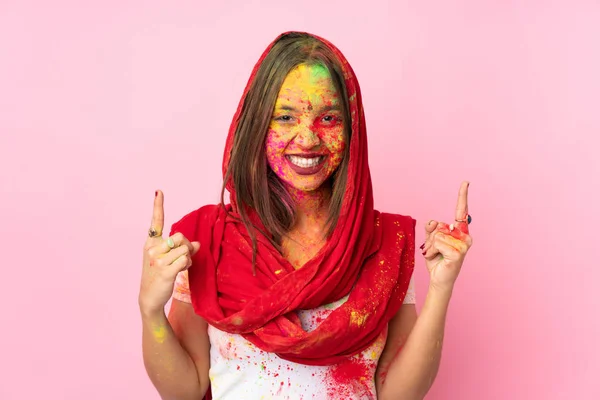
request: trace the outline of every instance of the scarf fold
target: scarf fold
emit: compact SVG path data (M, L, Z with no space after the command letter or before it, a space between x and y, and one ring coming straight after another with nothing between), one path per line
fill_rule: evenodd
M332 49L342 66L349 99L352 131L349 151L348 180L340 217L332 235L321 250L297 271L264 236L257 234L256 275L252 268L252 246L249 234L239 219L232 182L225 183L230 195L231 204L205 206L189 214L173 225L171 233L180 232L191 241L199 241L201 246L189 271L190 292L195 312L216 328L231 333L240 334L262 350L276 353L283 359L309 365L325 365L334 364L367 348L377 337L400 308L407 290L414 266L414 236L415 222L411 217L381 213L374 210L371 180L368 166L366 129L359 86L354 73L342 53L328 41L313 35ZM303 331L296 310L311 309L340 299L347 295L348 300L328 316L313 332ZM223 173L227 170L235 133L246 95L262 61L270 50L270 44L254 68L230 127L224 154ZM254 224L260 229L264 228L253 211L249 210Z

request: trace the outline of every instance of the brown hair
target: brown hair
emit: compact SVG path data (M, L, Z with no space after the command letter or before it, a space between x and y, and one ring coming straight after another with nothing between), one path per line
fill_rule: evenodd
M349 144L351 127L348 97L340 61L330 48L320 40L307 34L293 32L281 36L273 45L259 67L245 98L237 127L221 194L221 201L223 205L226 182L232 180L239 215L251 238L253 250L253 265L255 265L256 245L255 227L249 221L247 208L254 209L267 232L262 232L279 250L282 239L292 227L295 221L296 213L293 201L282 183L268 165L265 150L266 136L279 90L289 72L299 65L304 64L313 65L318 64L328 69L340 99L342 107L345 139ZM330 201L326 235L330 236L334 229L340 216L343 197L346 190L349 146L347 146L341 163L332 176L332 191Z

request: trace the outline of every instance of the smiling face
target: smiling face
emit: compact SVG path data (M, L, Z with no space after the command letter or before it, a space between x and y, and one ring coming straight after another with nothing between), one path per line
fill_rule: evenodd
M287 76L282 85L277 98L266 138L266 153L269 166L284 183L298 190L311 191L319 188L333 173L342 161L346 144L342 108L339 98L329 71L322 65L309 65L301 64L292 70Z

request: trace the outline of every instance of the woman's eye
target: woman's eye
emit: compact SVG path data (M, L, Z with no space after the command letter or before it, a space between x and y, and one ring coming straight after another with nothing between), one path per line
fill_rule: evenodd
M284 115L276 118L274 118L278 121L288 122L292 120L292 117L289 115Z
M335 116L331 115L328 115L322 118L323 122L329 122L327 123L336 122L338 121L338 118Z

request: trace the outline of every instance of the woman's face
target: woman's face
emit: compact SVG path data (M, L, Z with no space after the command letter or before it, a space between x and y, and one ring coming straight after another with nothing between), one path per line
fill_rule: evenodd
M278 95L266 139L266 151L268 163L277 176L286 184L302 191L311 191L320 187L333 173L342 161L346 142L344 135L344 121L342 121L342 110L338 95L329 72L324 66L302 64L291 71L284 81Z

